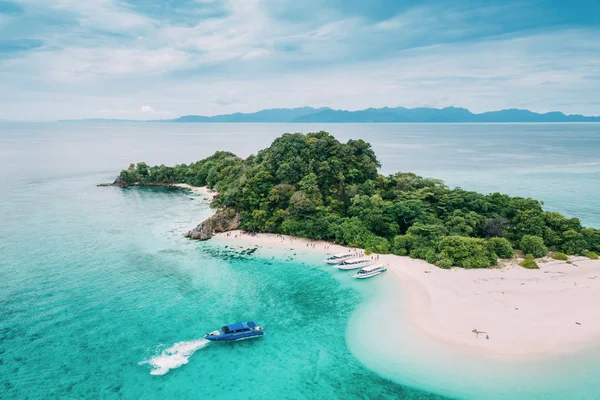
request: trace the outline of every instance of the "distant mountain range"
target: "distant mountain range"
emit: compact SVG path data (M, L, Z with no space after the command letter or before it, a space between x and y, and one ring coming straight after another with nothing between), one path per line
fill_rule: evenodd
M252 113L237 113L212 116L188 115L169 120L147 121L151 122L201 123L210 122L241 122L280 123L284 122L301 123L488 123L511 122L600 122L600 116L566 115L561 112L538 113L522 109L509 109L476 114L464 108L448 107L442 109L430 108L370 108L356 111L336 110L329 108L302 107L290 109L280 108L263 110ZM112 120L93 119L79 121L132 122L129 120ZM73 122L71 120L58 122Z

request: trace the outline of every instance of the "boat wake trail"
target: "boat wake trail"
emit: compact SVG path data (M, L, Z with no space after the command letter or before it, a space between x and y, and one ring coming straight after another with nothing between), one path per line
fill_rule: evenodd
M170 371L168 370L179 368L179 367L188 363L190 357L198 350L204 347L210 342L205 339L198 339L196 340L179 342L170 347L165 349L158 355L148 360L142 361L138 365L148 364L152 366L153 368L150 373L152 375L163 375Z

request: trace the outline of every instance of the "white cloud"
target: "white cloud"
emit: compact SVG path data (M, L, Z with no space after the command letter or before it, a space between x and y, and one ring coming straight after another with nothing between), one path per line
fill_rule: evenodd
M147 105L142 105L139 110L139 113L148 116L152 116L156 117L161 116L165 117L168 116L173 116L174 114L173 112L169 111L156 110L156 109L152 107Z
M31 7L45 7L67 13L74 14L81 26L105 30L115 32L120 32L142 28L150 28L155 22L147 17L131 12L124 3L118 0L22 0L23 5Z
M100 109L95 112L104 118L115 118L138 119L142 120L145 119L163 118L167 118L175 116L174 112L168 111L164 111L158 110L152 107L147 105L143 105L137 109Z
M183 52L168 48L151 50L135 49L87 48L73 47L51 52L36 52L30 53L21 58L7 61L4 66L15 71L27 71L47 82L68 83L79 83L87 81L96 82L115 76L139 76L144 75L148 77L155 74L163 74L178 68L186 64L188 56Z
M229 13L224 16L200 20L195 26L171 25L135 13L118 0L27 0L28 8L45 7L73 14L84 27L44 37L48 44L43 48L9 60L0 60L0 118L77 118L95 115L151 119L187 114L212 114L237 111L252 111L267 107L326 106L351 109L386 106L463 106L478 111L519 106L542 111L554 109L600 115L600 105L596 95L600 90L600 29L541 32L519 37L504 37L450 42L474 30L491 28L465 24L466 19L494 11L489 8L477 11L448 9L442 14L419 6L385 21L372 23L361 17L317 14L307 21L274 20L262 0L228 1ZM98 31L118 33L91 40L83 36Z
M152 114L156 112L152 107L148 106L142 106L140 109L140 113L147 114Z
M598 115L600 111L595 95L600 89L600 79L588 79L591 75L600 78L600 41L595 40L600 36L596 31L563 31L550 33L542 33L516 39L508 37L481 42L461 43L433 46L399 52L393 59L360 63L352 65L332 65L302 72L284 73L252 79L230 78L188 84L168 92L170 96L186 97L186 93L210 93L209 99L232 88L236 88L236 111L251 111L267 107L326 106L350 109L389 106L425 106L442 107L452 105L467 107L477 112L512 107L522 107L542 111L560 110L572 113L581 112ZM222 105L206 101L196 102L183 113L217 113L227 111ZM555 43L565 43L560 50ZM568 43L574 43L577 49L570 48ZM585 44L580 40L586 36Z

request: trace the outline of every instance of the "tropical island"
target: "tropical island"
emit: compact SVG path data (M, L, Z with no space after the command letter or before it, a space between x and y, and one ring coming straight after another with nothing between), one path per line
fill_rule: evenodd
M446 186L442 181L404 172L384 176L378 173L380 164L370 145L361 139L341 143L325 131L305 134L283 134L270 147L244 159L223 150L192 164L149 166L141 161L122 171L111 186L180 186L202 193L204 199L211 200L213 215L185 235L193 239L214 239L216 245L251 247L278 257L289 253L314 257L360 248L386 266L391 273L382 282L390 283L376 301L367 302L359 320L370 322L351 328L367 338L360 341L360 348L372 345L370 327L383 323L400 331L406 318L399 318L398 313L406 315L423 336L459 349L481 352L486 356L524 356L578 351L598 342L600 335L600 320L594 317L600 296L600 230L581 226L580 220L544 210L540 201L497 193L483 194ZM382 345L364 351L374 354L394 348L402 337L393 335L383 339Z
M409 172L400 172L387 176L377 173L380 164L370 145L361 139L341 143L328 132L306 133L285 134L275 140L269 147L243 160L230 152L220 151L207 158L188 165L152 166L139 162L122 171L114 184L118 186L186 184L192 186L205 186L218 192L210 205L218 211L213 217L188 233L190 238L207 239L215 232L237 229L258 233L272 233L332 242L352 247L365 249L366 253L391 254L425 260L441 268L485 268L497 265L499 259L511 259L517 250L524 258L520 266L533 269L538 268L535 260L552 252L552 258L568 261L568 254L597 259L600 251L600 229L582 227L578 218L567 218L559 213L544 211L541 201L497 193L483 194L446 186L441 180L421 177Z

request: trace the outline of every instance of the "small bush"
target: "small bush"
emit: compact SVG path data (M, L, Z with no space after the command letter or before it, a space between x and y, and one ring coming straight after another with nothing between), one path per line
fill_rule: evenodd
M571 264L573 263L569 260L570 261L566 261L567 264Z
M497 255L490 251L485 240L474 238L458 236L447 236L442 238L438 244L439 259L447 258L452 260L455 266L467 268L486 268L497 263Z
M390 248L388 240L382 237L377 236L372 234L366 236L363 242L363 246L358 246L361 247L371 249L372 252L380 254L387 254Z
M596 253L591 251L587 253L586 256L591 259L595 260L599 259L598 253L597 255Z
M394 250L394 254L400 256L407 256L408 254L408 250L401 248L403 249L398 249Z
M453 262L451 259L447 258L442 258L442 259L438 261L437 265L441 268L445 269L449 269L452 267L453 263Z
M366 255L371 255L373 253L372 249L368 248L367 249L366 248L364 252L365 254Z
M434 265L437 260L437 255L434 249L430 249L426 254L426 258L424 259L429 263Z
M486 244L488 248L491 252L496 254L499 258L508 259L514 257L514 252L512 246L506 238L494 237L487 240Z
M398 235L394 237L391 245L392 247L392 252L397 255L404 256L408 255L414 245L416 241L416 237L409 235Z
M546 247L542 238L538 236L528 235L524 235L520 243L520 249L526 254L531 254L533 257L538 258L543 257L547 255L548 251Z
M409 256L412 258L421 259L425 259L429 250L429 248L425 246L421 246L415 248L410 251Z
M586 248L589 248L587 243L584 237L581 233L571 229L566 231L562 234L564 242L560 245L560 250L566 254L579 255L585 254Z
M524 268L529 269L539 269L539 267L535 261L533 255L529 254L527 254L525 258L519 265Z
M552 258L556 260L568 261L568 256L564 253L560 252L556 252L551 255L551 259Z

